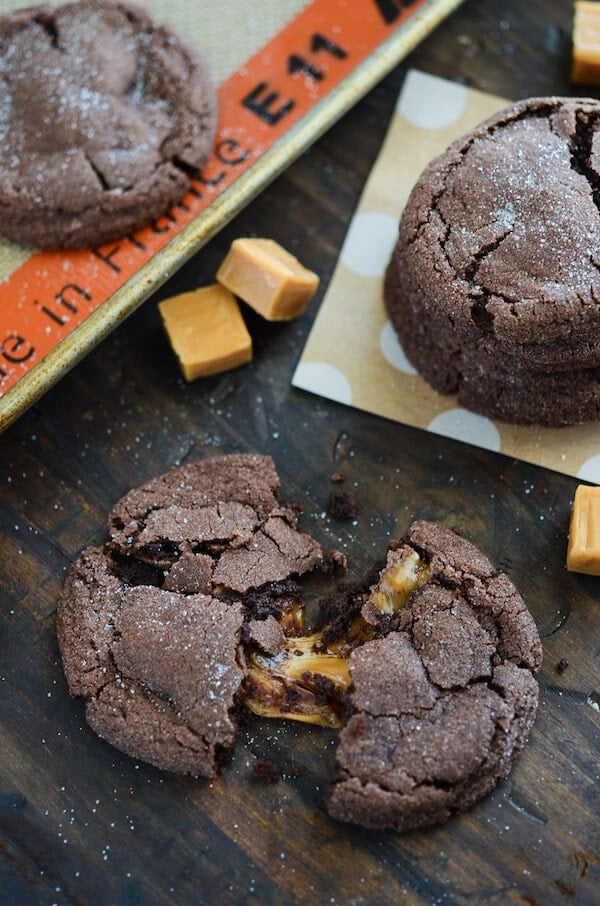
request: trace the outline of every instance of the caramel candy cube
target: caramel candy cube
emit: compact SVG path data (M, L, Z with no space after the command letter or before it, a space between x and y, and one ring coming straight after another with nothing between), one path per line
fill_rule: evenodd
M292 320L303 312L316 291L319 283L318 276L306 268L292 255L273 240L260 238L240 238L233 242L217 273L217 280L266 319L271 321Z
M202 376L217 374L249 362L252 358L252 341L245 324L237 300L226 288L216 284L170 298L158 303L164 326L185 378L190 381Z
M571 571L585 573L593 575L600 575L600 487L581 485L576 488L570 524L568 549L567 554L567 569Z
M587 0L576 0L573 29L573 36L571 78L573 83L600 84L600 3Z

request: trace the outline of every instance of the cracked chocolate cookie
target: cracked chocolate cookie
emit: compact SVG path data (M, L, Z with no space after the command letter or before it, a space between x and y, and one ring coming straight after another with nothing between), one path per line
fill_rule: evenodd
M0 232L16 242L45 248L94 246L130 233L160 216L182 198L189 186L189 177L206 163L211 150L216 126L216 96L206 66L193 48L166 26L155 26L141 6L104 0L84 0L55 9L38 5L0 18Z
M387 310L408 358L434 389L442 393L458 393L459 402L485 415L511 422L560 426L594 421L600 418L600 171L597 148L600 131L600 104L596 99L530 98L505 109L457 141L427 167L414 188L401 219L399 237L386 273L384 294Z
M272 460L267 456L229 455L186 464L128 492L111 510L107 543L83 552L68 574L57 610L58 639L70 693L85 698L87 720L94 730L123 752L171 772L213 777L233 751L242 710L272 719L291 719L340 730L336 775L325 803L332 818L370 828L403 831L441 822L472 805L506 776L525 743L537 710L538 690L534 675L541 663L541 643L533 620L512 582L475 547L450 530L430 522L414 522L405 540L392 544L374 585L340 585L323 601L321 626L307 627L298 576L317 570L340 572L346 562L340 553L326 556L317 541L298 531L296 511L279 503L279 482Z
M321 545L297 529L297 514L278 502L279 480L270 457L236 454L186 464L128 493L111 511L107 544L84 551L69 572L57 609L58 639L70 692L85 699L87 720L93 729L122 751L169 771L213 776L233 746L247 669L243 641L264 652L276 652L298 617L299 588L292 578L325 565Z
M237 733L236 706L244 675L241 641L243 617L241 602L224 602L205 594L182 595L153 585L130 585L121 578L118 567L104 548L93 548L83 553L68 577L58 610L58 631L63 663L71 694L86 699L86 719L93 729L118 749L168 771L212 777L233 746Z
M339 773L329 793L326 807L333 818L371 828L404 831L440 823L473 805L506 777L527 739L537 711L539 686L533 676L541 664L542 648L535 624L516 588L506 575L496 571L484 554L450 530L430 522L419 521L412 524L406 541L388 553L387 563L361 610L364 621L375 628L374 638L355 648L349 656L350 690L350 716L342 730L336 756Z

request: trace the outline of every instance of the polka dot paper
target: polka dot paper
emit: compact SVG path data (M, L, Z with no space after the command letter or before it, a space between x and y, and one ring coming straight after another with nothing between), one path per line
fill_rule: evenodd
M413 186L425 166L451 142L506 105L509 101L413 69L407 74L388 132L350 225L335 271L292 380L293 386L336 401L428 431L514 457L600 485L600 424L555 429L506 425L458 407L455 396L438 394L423 381L407 360L386 315L382 298L383 276L396 239L400 214Z

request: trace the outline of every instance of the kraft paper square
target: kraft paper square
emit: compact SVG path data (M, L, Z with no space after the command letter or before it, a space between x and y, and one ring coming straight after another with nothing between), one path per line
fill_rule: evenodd
M292 380L293 386L384 417L600 484L600 423L556 429L550 428L513 426L472 413L458 406L456 397L438 394L421 379L406 359L386 315L382 300L383 275L396 239L400 214L414 183L428 162L444 150L448 144L506 105L509 101L413 69L407 74L386 137L347 232L336 268Z

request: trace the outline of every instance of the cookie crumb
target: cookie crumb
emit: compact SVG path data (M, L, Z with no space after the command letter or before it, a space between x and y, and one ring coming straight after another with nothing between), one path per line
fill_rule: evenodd
M323 565L323 573L330 574L337 576L341 576L345 574L348 566L346 554L338 550L331 550L325 554Z
M356 517L358 510L358 504L356 496L353 491L337 491L331 493L329 499L329 514L333 517L339 519L351 519Z
M255 780L260 780L270 784L278 783L282 778L282 774L277 765L272 762L264 760L259 760L255 762L252 771L252 778Z
M346 477L345 473L338 471L334 471L331 476L331 481L334 483L341 483L345 481Z

